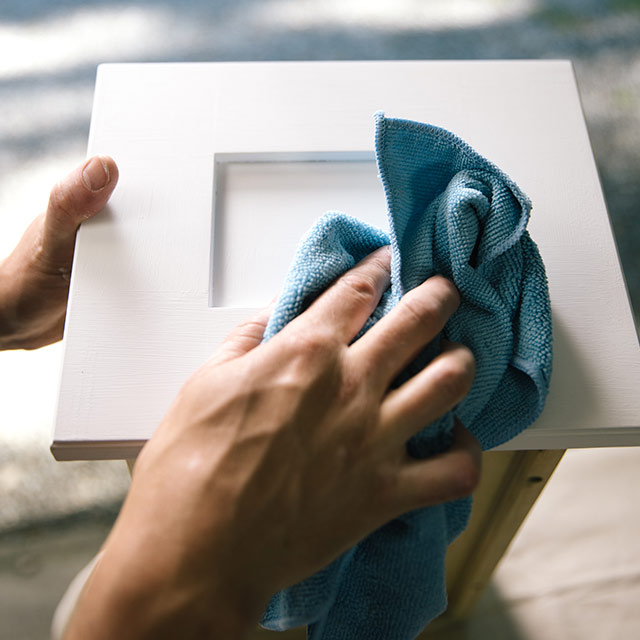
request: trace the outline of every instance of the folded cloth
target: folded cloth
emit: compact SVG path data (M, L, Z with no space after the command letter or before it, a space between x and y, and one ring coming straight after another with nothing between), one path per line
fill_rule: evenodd
M379 173L386 195L391 236L342 213L328 213L319 220L300 244L264 336L266 341L304 310L337 277L373 250L389 242L392 248L391 285L363 329L363 333L385 314L410 290L434 274L442 274L456 283L462 302L443 330L403 372L397 384L415 374L440 352L441 337L467 345L476 357L476 377L470 392L454 411L486 449L504 443L532 423L541 412L548 390L552 361L551 311L543 262L526 229L531 207L529 199L508 176L453 134L439 127L398 119L389 119L377 112L375 145ZM444 561L447 545L465 528L471 506L470 498L411 512L384 525L316 575L275 595L267 606L261 625L276 631L306 624L311 640L409 640L446 608ZM418 459L444 450L450 445L453 414L449 413L413 437L407 444L408 452Z

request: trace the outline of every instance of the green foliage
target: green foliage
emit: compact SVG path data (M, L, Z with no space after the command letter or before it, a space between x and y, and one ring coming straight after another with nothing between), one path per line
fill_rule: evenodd
M610 0L610 4L611 8L615 10L634 11L640 11L640 0Z
M591 19L587 16L583 14L577 13L565 7L560 6L546 5L539 8L533 12L532 18L542 23L546 26L550 26L559 30L568 31L580 28L589 23Z

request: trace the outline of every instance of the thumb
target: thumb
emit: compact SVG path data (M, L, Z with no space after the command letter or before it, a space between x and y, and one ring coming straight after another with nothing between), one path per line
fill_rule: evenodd
M208 364L217 365L239 357L247 353L256 347L261 343L268 321L274 306L273 301L270 305L260 311L253 317L243 322L234 328L210 359Z
M77 168L55 185L50 194L48 206L44 219L42 242L43 257L50 263L69 266L73 255L76 232L81 222L92 217L104 208L116 185L118 178L118 170L115 161L107 156L94 156L83 165Z

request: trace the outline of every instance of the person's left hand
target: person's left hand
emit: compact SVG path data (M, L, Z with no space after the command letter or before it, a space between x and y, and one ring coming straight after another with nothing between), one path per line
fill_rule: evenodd
M98 213L104 208L116 185L118 178L118 170L114 160L106 156L96 156L77 168L52 189L46 212L35 219L27 229L14 251L0 263L0 349L35 349L62 339L76 235L80 223Z

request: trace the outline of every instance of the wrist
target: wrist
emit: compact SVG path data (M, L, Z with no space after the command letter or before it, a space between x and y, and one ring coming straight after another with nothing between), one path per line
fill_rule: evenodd
M16 268L11 254L9 257L0 262L0 350L5 350L27 348L25 337L25 326L20 321L20 292L24 282L24 272Z
M0 350L19 349L36 349L61 339L66 309L66 292L69 284L57 277L52 278L36 269L31 261L24 259L19 247L0 264Z
M233 577L223 572L207 575L205 579L186 576L175 567L180 561L173 557L170 549L161 549L157 554L136 548L136 541L129 538L123 539L123 546L117 538L109 539L97 565L88 580L68 626L65 640L75 640L89 637L97 639L117 637L122 640L166 639L202 640L219 637L231 640L242 640L258 621L264 602L259 602L235 587Z

